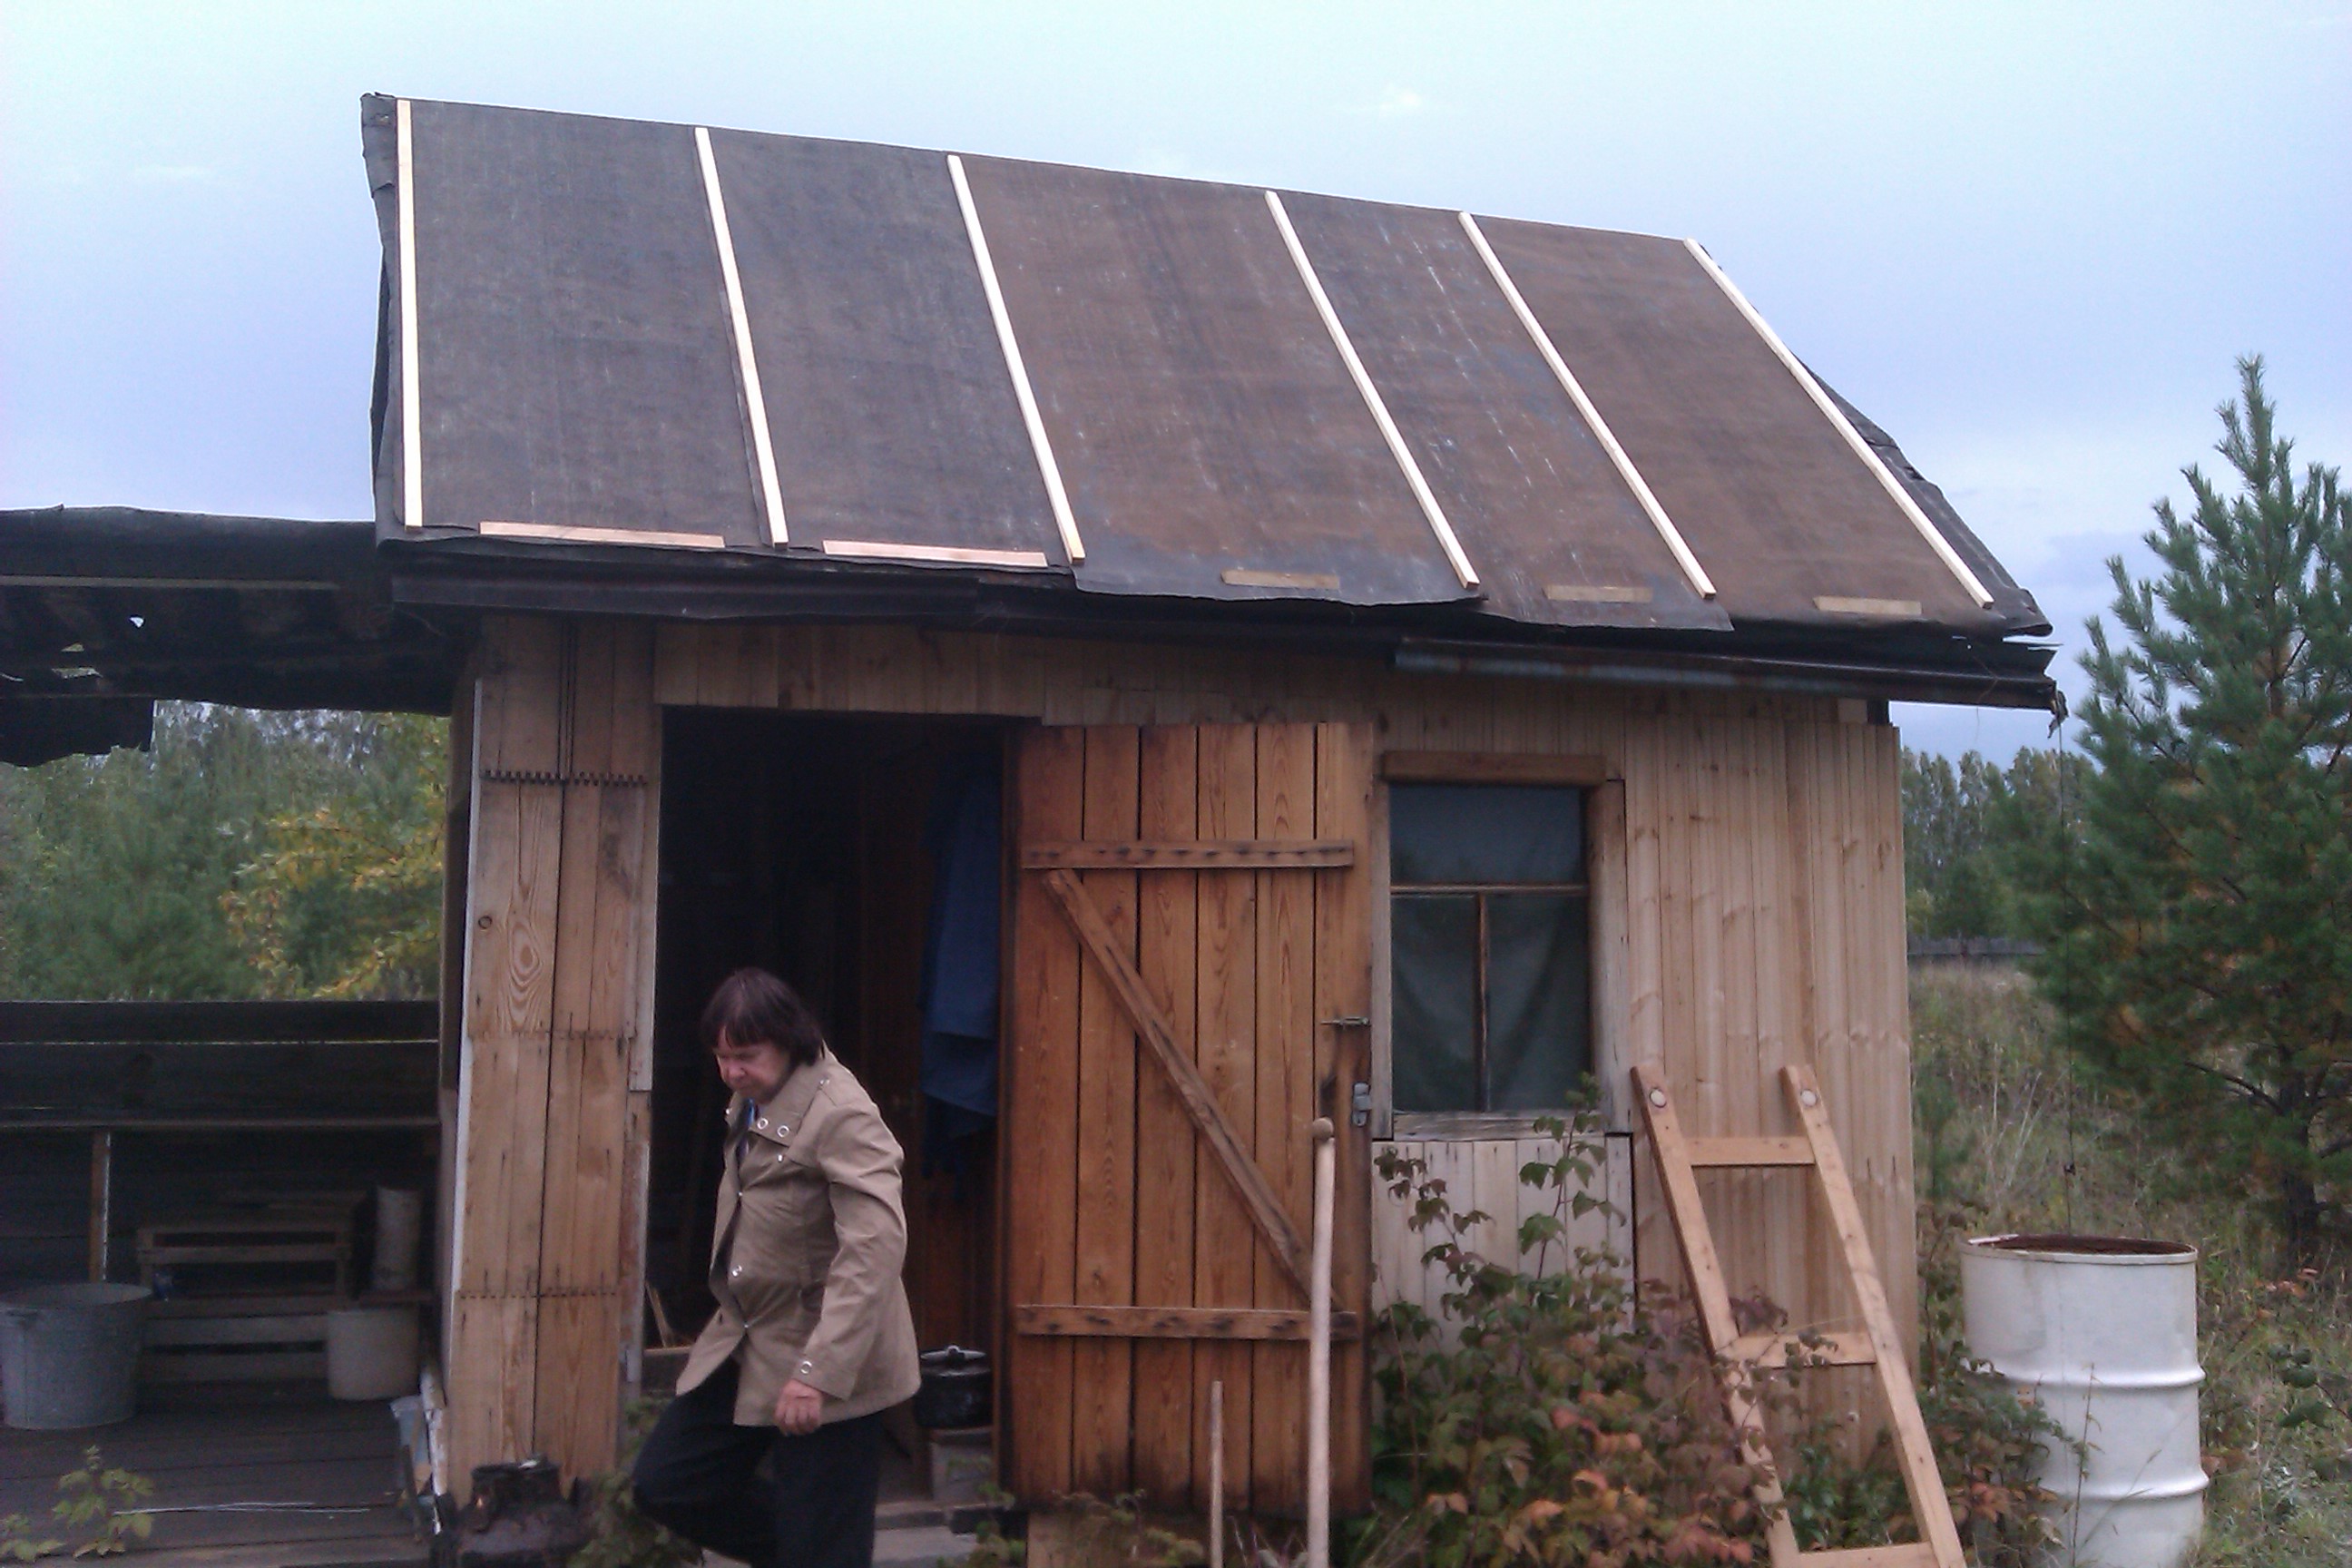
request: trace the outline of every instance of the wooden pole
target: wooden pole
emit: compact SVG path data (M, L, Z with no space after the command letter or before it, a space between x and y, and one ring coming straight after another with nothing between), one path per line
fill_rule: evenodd
M1223 1477L1223 1406L1222 1380L1212 1380L1209 1390L1208 1426L1209 1458L1208 1544L1207 1568L1223 1568L1224 1483Z
M111 1222L111 1153L113 1132L110 1129L92 1131L91 1147L89 1249L88 1266L91 1283L106 1283L110 1263L110 1250Z
M1330 1381L1333 1215L1336 1167L1335 1128L1329 1118L1318 1118L1309 1128L1315 1143L1315 1200L1310 1258L1307 1509L1307 1568L1328 1568L1330 1481Z

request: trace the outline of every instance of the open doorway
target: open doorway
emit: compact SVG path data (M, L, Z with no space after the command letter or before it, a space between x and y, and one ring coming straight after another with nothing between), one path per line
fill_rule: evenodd
M985 722L675 710L665 712L653 1098L646 1245L647 1279L658 1306L648 1336L688 1342L715 1307L706 1279L722 1161L724 1090L698 1037L698 1014L716 984L736 967L753 963L780 974L812 1005L836 1053L871 1093L907 1154L905 1198L909 1234L905 1279L920 1347L995 1350L995 1142L992 1121L957 1103L954 1050L971 1064L974 1047L931 1044L932 1072L925 1075L928 974L972 972L975 952L995 950L996 900L975 903L969 878L955 877L960 894L936 899L943 867L989 847L986 887L1000 885L993 856L1004 755L1003 727ZM886 1508L930 1499L935 1470L966 1473L970 1459L943 1453L904 1416L895 1418L883 1483ZM961 1009L993 1005L994 962L982 999L967 985Z

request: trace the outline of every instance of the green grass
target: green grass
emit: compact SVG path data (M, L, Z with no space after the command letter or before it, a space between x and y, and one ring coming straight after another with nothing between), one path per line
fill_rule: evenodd
M2352 1564L2352 1288L2343 1257L2322 1271L2284 1277L2254 1192L2231 1185L2213 1152L2179 1147L2144 1130L2125 1098L2082 1081L2052 1039L2047 1011L2022 977L1992 972L1953 971L1916 974L1912 985L1915 1101L1923 1221L1931 1204L1960 1204L1981 1230L2125 1235L2189 1242L2198 1246L2203 1447L2212 1479L2201 1568L2285 1568Z

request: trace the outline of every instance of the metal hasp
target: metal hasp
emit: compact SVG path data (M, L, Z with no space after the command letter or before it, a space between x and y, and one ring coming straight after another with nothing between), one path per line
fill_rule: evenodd
M1651 1063L1631 1068L1634 1094L1657 1165L1669 1216L1745 1464L1764 1473L1753 1494L1768 1518L1771 1568L1828 1568L1858 1561L1851 1552L1801 1550L1790 1520L1760 1413L1757 1374L1790 1363L1874 1367L1886 1406L1911 1507L1925 1541L1868 1550L1872 1568L1966 1568L1963 1552L1860 1211L1812 1069L1798 1063L1784 1066L1780 1076L1801 1136L1692 1139L1684 1134L1662 1065ZM1720 1259L1697 1187L1696 1170L1809 1167L1816 1173L1866 1331L1809 1337L1738 1332Z

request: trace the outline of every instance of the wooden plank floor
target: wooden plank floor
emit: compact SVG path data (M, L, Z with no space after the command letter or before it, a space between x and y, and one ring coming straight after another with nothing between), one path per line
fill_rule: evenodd
M203 1511L157 1513L152 1536L122 1561L144 1568L378 1568L426 1563L427 1552L396 1506L395 1427L384 1403L336 1404L321 1396L298 1401L143 1412L122 1425L65 1433L0 1429L0 1516L24 1512L38 1529L47 1526L58 1477L79 1466L82 1449L96 1442L109 1465L129 1468L154 1482L153 1507L198 1508ZM231 1510L218 1505L256 1502L299 1503L300 1510Z

